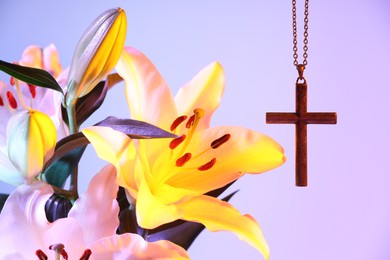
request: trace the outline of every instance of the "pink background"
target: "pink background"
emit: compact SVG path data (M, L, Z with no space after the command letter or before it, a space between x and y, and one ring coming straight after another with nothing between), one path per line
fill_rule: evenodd
M329 259L342 260L390 259L390 180L389 161L390 129L389 125L390 113L390 2L383 0L335 0L310 2L309 63L305 73L309 86L309 111L338 111L338 125L312 125L308 126L309 188L294 188L294 127L290 125L265 125L266 111L290 111L294 109L294 83L297 76L292 60L291 1L234 1L100 1L42 1L1 0L0 5L0 59L11 61L18 60L24 48L30 44L45 46L53 42L59 50L62 63L66 68L70 63L74 47L88 24L106 8L121 6L126 10L128 18L127 44L140 49L155 63L174 91L189 80L202 68L216 59L225 67L227 83L224 99L213 121L214 125L239 125L249 127L272 136L284 146L288 160L282 167L258 176L246 176L235 184L230 190L241 189L231 202L242 212L252 214L260 223L270 246L272 260L325 260ZM193 259L260 259L258 252L231 234L204 232L189 251ZM123 87L116 87L110 94L104 107L83 126L90 125L109 115L129 117L123 94ZM83 190L93 174L104 164L98 160L93 151L89 149L80 170ZM298 8L300 62L302 55L302 0ZM12 187L1 184L1 192L10 192ZM8 80L7 76L1 72L0 79Z

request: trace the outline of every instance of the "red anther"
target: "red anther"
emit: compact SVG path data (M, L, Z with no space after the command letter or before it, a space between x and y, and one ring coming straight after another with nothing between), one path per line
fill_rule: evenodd
M15 78L14 77L10 77L10 85L13 86L15 85Z
M62 249L62 250L61 254L65 260L68 260L68 255L66 251L64 250L66 249Z
M12 92L8 91L7 91L6 95L11 108L15 109L17 108L17 104L16 100L13 95Z
M174 149L184 141L186 137L186 135L183 135L179 137L172 140L169 145L170 149L174 150L172 149Z
M31 84L28 84L29 90L33 99L34 98L36 97L36 86Z
M39 260L47 260L48 258L46 254L41 250L37 250L36 253L35 253Z
M207 163L203 165L198 168L199 171L204 171L208 170L214 166L216 162L216 158L214 158L208 162Z
M211 148L214 149L218 148L220 146L225 143L230 139L231 135L230 134L226 134L221 137L215 140L211 143Z
M187 116L185 115L181 115L183 116L180 116L174 120L170 128L171 131L174 131L181 123L187 119Z
M185 154L178 159L176 161L176 165L177 167L181 167L187 162L191 159L192 155L191 153L187 153Z
M90 249L86 249L83 254L80 258L80 260L88 260L92 254L92 251Z
M189 119L186 124L186 128L188 128L188 129L193 125L195 121L195 117L197 116L193 115L189 118Z
M4 102L1 96L0 97L0 106L4 106Z

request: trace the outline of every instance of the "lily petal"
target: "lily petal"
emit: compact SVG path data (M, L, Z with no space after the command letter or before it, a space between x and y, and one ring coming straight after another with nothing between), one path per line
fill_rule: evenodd
M57 220L53 223L47 225L45 229L39 234L42 240L40 248L35 248L35 250L40 249L46 252L46 254L52 253L48 250L47 250L49 246L55 244L60 243L65 245L65 248L69 255L69 259L76 259L81 256L85 249L86 249L86 245L84 237L83 228L77 220L73 218L62 218ZM31 259L31 253L30 257L25 259ZM98 230L100 228L94 227Z
M103 238L90 246L94 259L100 260L111 259L148 260L146 259L164 260L162 259L170 260L168 259L178 260L189 259L189 256L184 249L168 241L164 240L148 243L140 235L129 233L121 235L116 235L109 237Z
M231 182L237 179L245 173L261 173L277 167L284 163L285 159L283 149L275 140L268 136L252 130L235 126L225 126L206 129L195 133L187 150L193 154L193 158L181 169L182 173L172 175L167 183L172 186L191 190L200 194L222 187ZM230 134L230 139L214 150L211 147L211 143L225 134ZM216 163L210 169L203 171L193 170L208 162L215 157ZM154 168L163 166L164 162L159 161Z
M44 68L43 63L43 56L42 49L38 46L34 45L30 45L23 51L22 56L19 62L20 65L25 66L36 68Z
M43 68L53 75L56 79L59 76L62 71L62 67L59 61L59 54L54 44L50 44L50 45L44 48L43 51Z
M242 240L248 243L261 252L266 260L269 256L269 248L260 228L255 219L249 215L241 215L231 204L209 196L202 195L183 202L178 205L184 212L183 219L186 220L202 223L209 231L230 231L238 236Z
M134 48L126 47L116 67L118 74L124 79L126 87L126 95L130 111L133 118L137 120L145 121L149 123L157 125L164 129L168 129L173 121L177 117L176 108L173 99L173 97L167 84L151 61L142 53Z
M21 185L15 189L8 198L0 215L0 235L0 243L3 249L5 248L8 250L0 250L0 257L1 259L10 252L19 252L26 259L30 259L32 255L35 255L35 251L43 244L40 236L47 224L44 207L47 200L53 193L51 186L38 182L37 182L30 185Z
M166 223L172 222L182 217L182 213L175 204L167 204L160 200L160 198L155 196L152 192L153 187L149 187L150 184L158 185L158 183L154 183L146 179L147 174L149 178L153 178L148 170L144 168L144 171L137 175L138 178L140 178L138 188L138 194L136 198L136 209L137 221L139 225L143 228L148 229L152 229ZM135 172L140 172L141 169Z
M119 211L119 207L116 198L118 190L118 186L115 182L116 178L116 173L115 168L111 165L106 165L99 173L94 176L89 185L86 193L82 194L69 212L68 217L76 219L83 228L83 230L85 241L88 244L101 238L102 237L109 236L115 233L119 223L118 217Z
M25 182L24 178L18 171L9 159L4 153L0 151L0 181L2 181L16 186L21 184Z
M179 116L180 115L188 115L192 114L194 109L199 108L203 109L205 113L198 125L199 130L209 127L211 118L212 115L219 105L224 91L225 83L225 79L222 66L218 62L214 62L204 68L186 85L179 90L175 97L175 101Z
M91 143L99 157L100 158L114 165L117 172L117 184L128 189L130 193L134 196L137 190L133 172L134 168L136 153L135 148L132 142L132 139L126 135L109 127L93 126L82 130L83 133Z

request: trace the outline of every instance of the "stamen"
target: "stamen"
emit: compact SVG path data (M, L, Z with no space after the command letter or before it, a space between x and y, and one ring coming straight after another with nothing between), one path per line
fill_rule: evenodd
M186 115L182 115L175 119L170 128L171 131L173 131L183 122L187 119L187 116Z
M13 92L7 91L6 95L7 97L8 103L9 103L11 108L16 109L17 107L17 103L15 98L12 93Z
M208 170L214 166L216 162L216 158L214 158L208 162L207 163L203 165L198 168L199 171L204 171Z
M198 118L200 119L201 118L204 116L204 110L200 108L198 108L193 111L194 113L197 117Z
M185 140L186 136L187 135L183 135L179 137L172 140L169 145L170 149L174 150L177 146L178 146Z
M187 153L185 154L178 159L176 161L176 165L177 167L181 167L191 159L192 155L191 153Z
M196 114L192 115L189 119L186 124L186 128L188 128L188 129L194 124L195 120L195 115Z
M64 256L62 257L66 260L68 259L68 255L64 248L65 246L63 244L59 243L58 244L54 244L49 246L49 249L55 251L56 256L58 257L59 255Z
M88 260L92 254L92 251L90 249L86 249L83 254L80 258L80 260Z
M37 250L36 253L35 253L39 260L47 260L48 258L46 254L41 250Z
M188 129L194 125L195 123L195 128L200 118L201 119L204 115L204 110L200 108L194 109L194 113L189 119L186 124L186 128L188 128Z
M4 102L1 96L0 97L0 106L4 106Z
M15 85L15 78L14 77L10 77L10 85L13 86Z
M225 143L230 139L231 135L230 134L226 134L221 137L215 140L211 143L211 148L214 149L218 148L220 146Z
M20 85L19 80L15 80L15 86L17 93L17 95L21 104L22 107L25 108L26 108L25 102L24 101L23 96Z
M65 260L67 260L68 259L68 255L66 251L63 249L61 253L61 254Z
M33 99L34 98L36 97L36 86L31 84L28 84L29 90Z

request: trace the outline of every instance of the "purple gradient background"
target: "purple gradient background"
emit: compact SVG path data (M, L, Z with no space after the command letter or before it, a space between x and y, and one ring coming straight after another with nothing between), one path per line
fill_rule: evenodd
M383 0L335 0L310 2L309 63L305 74L309 84L309 111L338 111L338 125L310 125L308 129L309 185L306 189L294 187L294 127L289 125L265 125L266 111L290 111L294 109L294 84L297 74L292 63L291 1L208 1L204 0L190 1L40 1L0 0L0 58L9 61L18 60L24 48L30 44L45 46L53 42L58 48L64 68L70 64L74 47L88 24L105 9L121 5L126 11L128 18L127 44L135 47L142 51L153 61L174 91L189 80L202 68L216 59L224 66L227 80L225 95L213 121L215 125L235 124L252 128L272 136L284 146L288 160L282 167L258 176L245 176L230 189L241 189L231 202L242 212L252 214L260 223L270 246L272 260L325 260L329 259L342 260L390 259L390 178L389 163L390 129L389 125L390 99L390 2ZM260 259L258 252L231 234L224 232L203 232L189 251L193 259ZM106 105L84 125L89 125L111 114L121 117L129 117L121 86L110 92ZM86 188L87 181L104 163L98 160L90 148L81 167L82 190ZM298 1L299 44L301 44L303 1ZM1 192L11 191L12 187L1 184ZM0 79L8 80L1 72ZM92 171L89 165L96 165Z

